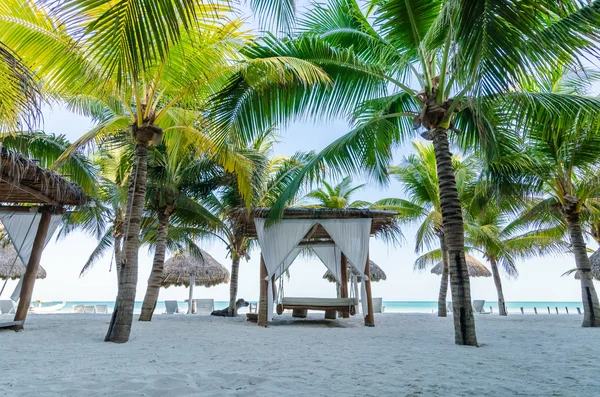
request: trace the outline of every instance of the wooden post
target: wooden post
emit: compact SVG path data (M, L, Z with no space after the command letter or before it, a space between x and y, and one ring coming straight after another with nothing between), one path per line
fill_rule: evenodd
M341 282L341 286L340 290L341 298L348 298L348 261L346 256L341 252L341 269L340 274ZM343 318L349 318L350 316L348 312L344 312L342 315Z
M557 314L559 314L558 307L555 307L556 313Z
M567 314L569 314L568 307L565 307L566 313Z
M41 216L33 244L31 253L24 276L17 310L13 321L25 321L27 316L32 297L33 290L40 262L51 219L52 213L50 208L47 207L39 209ZM14 331L19 331L24 328L23 324L18 324L13 327Z
M524 308L522 307L520 308L521 314L524 314Z
M582 314L580 309L581 308L577 307L577 311L580 316Z
M260 261L260 294L259 299L258 318L257 325L267 327L268 297L268 281L264 279L268 276L268 274L262 253L261 252Z
M534 307L534 313L537 315L538 314L537 309L538 308Z
M368 313L365 317L365 325L370 327L374 327L374 317L372 297L371 287L371 283L370 276L371 278L370 267L370 262L368 255L365 267L365 274L368 278L368 280L364 281L366 290L367 299Z

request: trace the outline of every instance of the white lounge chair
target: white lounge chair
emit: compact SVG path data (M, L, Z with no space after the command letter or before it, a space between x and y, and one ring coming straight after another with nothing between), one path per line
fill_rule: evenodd
M385 308L384 304L383 306L382 298L372 298L373 304L373 312L376 313L383 313Z
M89 314L93 314L97 311L95 311L95 306L91 305L84 305L84 313Z
M175 300L165 300L166 315L167 314L171 314L180 313L180 312L177 301Z
M0 300L0 314L14 314L16 310L16 303L12 300Z
M84 305L73 305L73 312L76 313L84 313Z
M453 311L453 309L452 302L447 302L447 311L448 313L452 313Z
M108 306L106 305L95 305L95 313L100 314L108 314Z
M196 313L199 314L206 314L210 315L214 309L214 299L194 299L195 303Z
M484 310L485 300L473 300L473 308L474 312L481 314L489 314L489 312L487 312Z

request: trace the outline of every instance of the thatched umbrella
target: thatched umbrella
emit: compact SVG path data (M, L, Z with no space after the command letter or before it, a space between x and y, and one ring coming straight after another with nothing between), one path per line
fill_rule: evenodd
M25 266L18 256L17 253L12 244L7 244L4 248L0 243L0 279L4 280L9 279L15 280L20 278L25 272L26 268ZM46 272L40 265L36 277L38 279L42 279L46 278Z
M387 277L384 271L374 262L370 259L370 266L371 278L370 276L371 281L376 282L383 280L386 281ZM352 266L348 264L347 268L349 271L347 272L348 280L349 280L351 275L359 276L359 272ZM330 282L336 282L336 280L332 273L328 270L322 277ZM361 277L358 277L359 282Z
M467 265L470 278L471 277L491 277L492 275L490 271L480 262L469 254L465 253L465 258ZM443 271L443 263L441 260L438 264L431 269L431 273L441 275Z
M599 249L591 255L589 259L591 267L591 271L592 277L596 279L596 280L600 280L600 249ZM580 279L578 271L575 271L575 279L579 280Z
M202 257L193 256L187 251L176 254L171 258L165 262L163 273L163 279L160 285L166 288L173 285L178 286L184 285L189 288L188 314L191 314L192 308L193 286L198 286L211 287L219 284L228 283L230 279L230 275L228 270L205 251L201 250Z

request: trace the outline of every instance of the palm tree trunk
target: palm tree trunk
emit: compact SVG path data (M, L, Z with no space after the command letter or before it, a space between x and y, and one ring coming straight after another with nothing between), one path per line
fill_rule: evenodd
M163 273L168 233L169 220L171 212L170 208L160 209L158 216L158 226L156 244L153 262L152 270L148 280L148 284L141 311L139 321L151 321L158 299Z
M439 180L440 202L442 213L442 224L444 232L446 245L448 249L449 270L454 316L455 344L477 346L477 342L470 290L470 282L464 254L464 227L461 204L459 199L449 145L447 131L442 128L437 128L432 132L433 143L436 159L436 166Z
M440 235L440 245L442 256L443 269L438 300L438 317L447 317L447 309L446 302L447 296L449 268L447 248L444 239L443 235Z
M238 287L238 277L239 271L240 257L236 253L232 253L232 265L230 281L230 293L229 310L228 314L231 318L237 316L237 308L236 304Z
M117 236L119 237L115 237L114 248L114 258L116 267L117 281L118 286L120 286L120 276L122 257L122 249L121 245L122 241L122 236Z
M490 264L494 281L496 287L498 299L498 308L500 316L507 316L505 301L503 293L501 280L498 268L497 263L494 257L489 257Z
M571 241L571 247L575 256L576 265L580 278L582 293L582 301L584 309L583 327L600 327L600 307L596 291L595 290L591 273L591 268L583 235L580 223L580 214L574 211L566 214L568 228Z
M142 140L138 139L135 147L134 162L129 188L124 230L125 230L123 251L124 255L122 259L119 280L119 290L108 331L105 337L105 341L124 343L128 341L132 324L138 274L138 260L139 238L142 214L145 201L147 174L147 160L149 140Z

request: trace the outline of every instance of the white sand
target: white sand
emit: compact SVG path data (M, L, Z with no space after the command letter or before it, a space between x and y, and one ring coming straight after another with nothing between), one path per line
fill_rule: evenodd
M30 315L24 332L0 331L0 395L15 396L175 396L190 395L213 396L231 395L250 396L292 395L313 396L329 395L396 396L600 396L600 329L581 329L579 315L513 315L503 319L493 315L477 316L478 337L482 348L455 347L453 340L452 320L424 314L390 314L376 315L376 328L366 328L358 318L327 324L319 321L290 324L277 324L265 329L239 319L176 315L157 315L151 323L135 322L130 342L123 345L102 342L110 317L106 315L63 314L59 315ZM0 321L11 319L0 315Z

